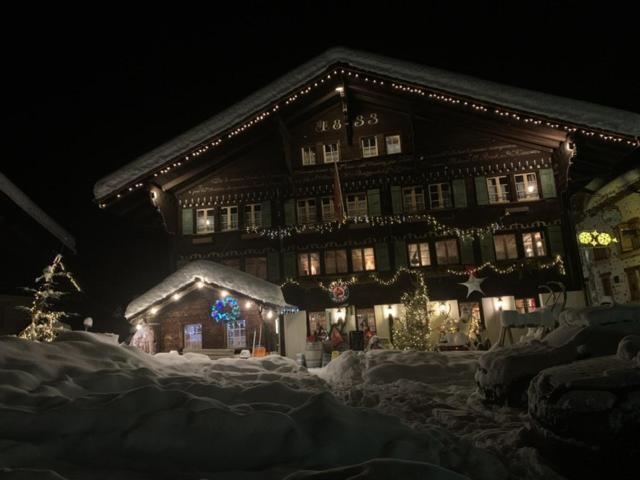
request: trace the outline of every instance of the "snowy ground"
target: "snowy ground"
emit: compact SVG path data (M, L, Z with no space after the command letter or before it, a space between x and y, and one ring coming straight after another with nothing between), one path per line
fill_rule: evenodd
M476 353L348 352L325 368L309 372L284 358L210 360L197 354L151 356L84 332L69 332L52 344L41 344L0 336L0 478L85 479L272 479L423 478L445 480L469 478L498 480L511 479L558 478L531 449L523 445L521 433L526 420L518 410L485 408L476 397L473 376L477 357Z

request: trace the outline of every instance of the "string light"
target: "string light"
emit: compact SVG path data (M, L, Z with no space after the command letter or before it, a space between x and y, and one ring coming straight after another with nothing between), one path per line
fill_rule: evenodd
M534 265L539 269L544 270L555 268L557 267L560 274L565 276L566 272L564 265L564 262L561 256L557 255L552 262L534 264L524 261L516 262L504 268L499 267L490 262L486 262L477 267L463 270L446 269L447 273L460 276L467 276L471 273L475 273L485 269L489 269L498 274L507 275Z
M419 96L433 101L440 102L481 113L492 113L497 116L524 123L562 130L568 133L578 133L591 138L596 138L603 142L622 143L631 146L640 146L640 139L633 137L613 134L612 132L595 130L555 121L542 117L536 117L517 111L495 106L486 105L465 97L441 92L405 82L390 82L382 76L376 76L369 73L362 78L357 70L344 68L338 69L333 68L308 83L245 120L223 132L214 138L197 146L179 158L147 175L155 178L168 173L187 162L204 154L223 143L223 139L231 139L269 118L281 108L292 104L303 98L313 90L322 87L337 75L360 81L380 87L385 87L385 80L392 90ZM114 195L109 196L111 200L121 198L123 194L131 192L142 187L144 183L137 180L134 184L128 185ZM102 208L106 208L108 204L106 198L98 205Z

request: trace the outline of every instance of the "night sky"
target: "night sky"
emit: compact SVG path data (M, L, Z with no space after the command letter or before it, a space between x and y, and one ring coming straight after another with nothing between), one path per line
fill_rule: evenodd
M129 220L97 209L91 191L96 180L204 120L327 49L341 45L541 91L640 112L640 81L637 74L638 50L637 17L625 9L629 3L597 2L607 10L584 6L582 2L532 2L529 8L513 10L514 1L470 8L459 2L408 2L398 0L383 2L258 2L230 7L214 1L207 10L183 6L136 13L128 10L63 11L58 4L54 11L24 11L5 17L2 32L4 82L4 148L1 170L76 238L79 254L66 259L85 287L83 313L95 316L97 329L126 330L117 309L165 275L167 240L161 230L133 226Z

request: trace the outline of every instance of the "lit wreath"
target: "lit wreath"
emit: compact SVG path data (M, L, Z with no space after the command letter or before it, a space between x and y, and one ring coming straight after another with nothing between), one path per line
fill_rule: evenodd
M240 316L240 307L236 299L231 296L227 296L222 299L216 300L215 304L211 306L211 317L218 323L228 323L237 321Z

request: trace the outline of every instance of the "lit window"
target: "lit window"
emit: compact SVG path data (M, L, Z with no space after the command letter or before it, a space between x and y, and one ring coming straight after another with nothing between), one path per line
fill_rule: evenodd
M640 222L635 219L632 221L618 225L618 227L620 238L620 248L621 252L628 252L640 248Z
M214 209L197 209L196 213L197 221L197 233L209 233L214 231Z
M238 229L238 206L230 206L228 207L222 207L220 210L220 227L221 231L229 231Z
M538 257L546 255L546 248L543 233L538 231L539 232L530 232L522 234L525 257Z
M366 248L356 248L351 250L352 258L352 263L353 271L365 271L375 270L375 260L374 249L370 247Z
M259 278L266 279L267 277L267 261L266 257L247 257L245 260L245 270L246 272Z
M339 143L331 143L323 145L324 158L324 163L331 163L339 161Z
M487 184L489 196L489 203L493 204L496 203L502 203L509 202L509 182L507 176L500 176L494 177L487 178Z
M367 216L367 202L366 193L358 193L356 194L351 194L347 195L347 212L348 216L353 217Z
M310 334L317 334L323 330L327 334L329 327L325 310L320 312L309 312L309 330Z
M441 208L448 208L452 207L450 186L449 183L438 183L429 185L430 206L432 209Z
M514 175L514 181L515 179L517 200L520 201L535 200L539 199L537 178L535 173L526 173L524 174L518 174Z
M307 165L315 165L316 163L316 155L315 148L313 147L302 147L301 152L302 150L302 164L306 166Z
M335 211L333 199L332 197L323 197L321 200L321 208L322 220L326 222L335 221Z
M188 324L183 326L184 340L184 350L198 350L202 349L202 324Z
M315 223L317 218L316 211L316 206L315 199L302 199L297 201L298 222L303 224L308 223Z
M246 320L236 320L235 322L226 322L227 340L227 348L241 348L246 347Z
M536 303L534 298L524 298L520 299L515 299L515 306L517 311L522 314L535 311L537 307L536 308Z
M449 239L445 240L441 240L435 242L436 250L437 261L439 265L454 264L459 263L458 244L456 239Z
M378 151L377 138L374 136L370 136L368 137L364 137L361 139L362 151L364 158L378 156Z
M244 219L245 223L245 227L260 227L262 224L261 208L261 204L247 204L244 209L245 215Z
M497 260L513 259L518 258L517 246L516 242L516 238L515 234L501 234L494 236L494 242Z
M310 253L299 253L298 258L299 274L302 276L318 275L320 272L320 254L317 252L312 252Z
M386 147L386 154L392 154L401 153L401 144L400 135L391 135L385 137Z
M327 250L324 255L325 265L325 271L327 274L344 273L348 271L347 262L347 254L346 250Z
M409 263L412 267L427 266L431 264L430 257L429 244L425 242L426 243L420 243L408 244Z
M423 211L425 208L424 189L421 187L408 187L403 189L403 207L405 213L414 213Z

